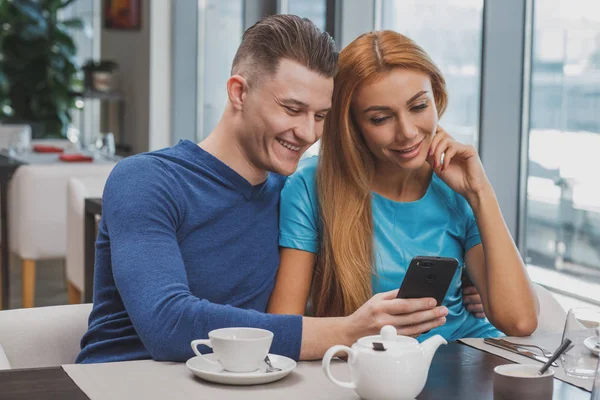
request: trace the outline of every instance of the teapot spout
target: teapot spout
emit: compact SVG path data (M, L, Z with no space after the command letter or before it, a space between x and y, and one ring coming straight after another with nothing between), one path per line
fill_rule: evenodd
M447 341L440 335L436 335L431 337L420 344L428 360L428 364L431 364L434 355L440 345L446 345Z

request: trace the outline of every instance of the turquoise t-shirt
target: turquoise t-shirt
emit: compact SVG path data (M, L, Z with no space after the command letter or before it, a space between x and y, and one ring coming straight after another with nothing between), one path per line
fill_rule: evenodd
M448 341L466 337L497 337L503 335L486 319L477 318L463 306L461 279L465 252L482 242L472 210L466 200L450 188L434 174L425 196L415 202L395 202L372 192L372 205L374 228L375 257L376 263L374 270L372 284L374 294L399 288L411 261L414 256L434 256L453 257L459 261L459 266L443 303L449 310L446 324L418 337L420 341L438 333ZM320 222L316 185L317 156L301 161L297 172L289 177L281 193L280 208L280 232L279 243L281 247L292 248L317 253L319 245Z

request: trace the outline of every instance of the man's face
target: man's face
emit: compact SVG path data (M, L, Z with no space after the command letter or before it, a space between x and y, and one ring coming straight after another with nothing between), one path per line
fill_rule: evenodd
M260 82L250 88L244 101L242 113L243 123L246 128L240 139L246 156L252 164L261 169L289 176L294 172L304 151L318 140L323 132L324 119L330 109L333 90L333 78L326 77L310 70L298 63L287 59L282 59L276 73L272 76L260 77Z

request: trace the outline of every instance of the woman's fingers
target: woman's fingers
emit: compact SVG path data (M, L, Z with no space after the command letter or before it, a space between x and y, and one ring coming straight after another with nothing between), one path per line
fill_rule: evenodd
M395 326L399 329L400 327L405 326L411 326L418 325L444 317L448 316L448 310L445 306L440 306L432 309L428 309L409 313L395 314L391 314L390 320L388 324Z
M406 336L410 336L415 337L440 326L444 325L446 321L446 317L439 317L439 318L421 323L416 325L397 327L398 334Z
M446 136L442 139L440 141L437 145L434 152L433 153L433 168L437 170L441 167L442 163L442 154L443 154L447 151L450 141L447 135L444 135Z
M436 305L436 300L432 298L418 298L416 299L393 299L386 302L383 311L391 315L399 315L410 314L421 311L429 310L433 310Z
M444 154L443 166L442 164L441 170L442 172L447 168L450 163L452 159L457 153L457 149L454 147L450 147L449 150L448 148Z

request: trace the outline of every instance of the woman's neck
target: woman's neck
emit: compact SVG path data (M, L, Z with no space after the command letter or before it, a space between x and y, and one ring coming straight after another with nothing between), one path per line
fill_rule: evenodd
M429 164L424 164L421 168L414 170L407 170L388 165L375 165L375 173L371 190L384 197L397 202L412 202L421 199L426 193L432 178L433 172Z

